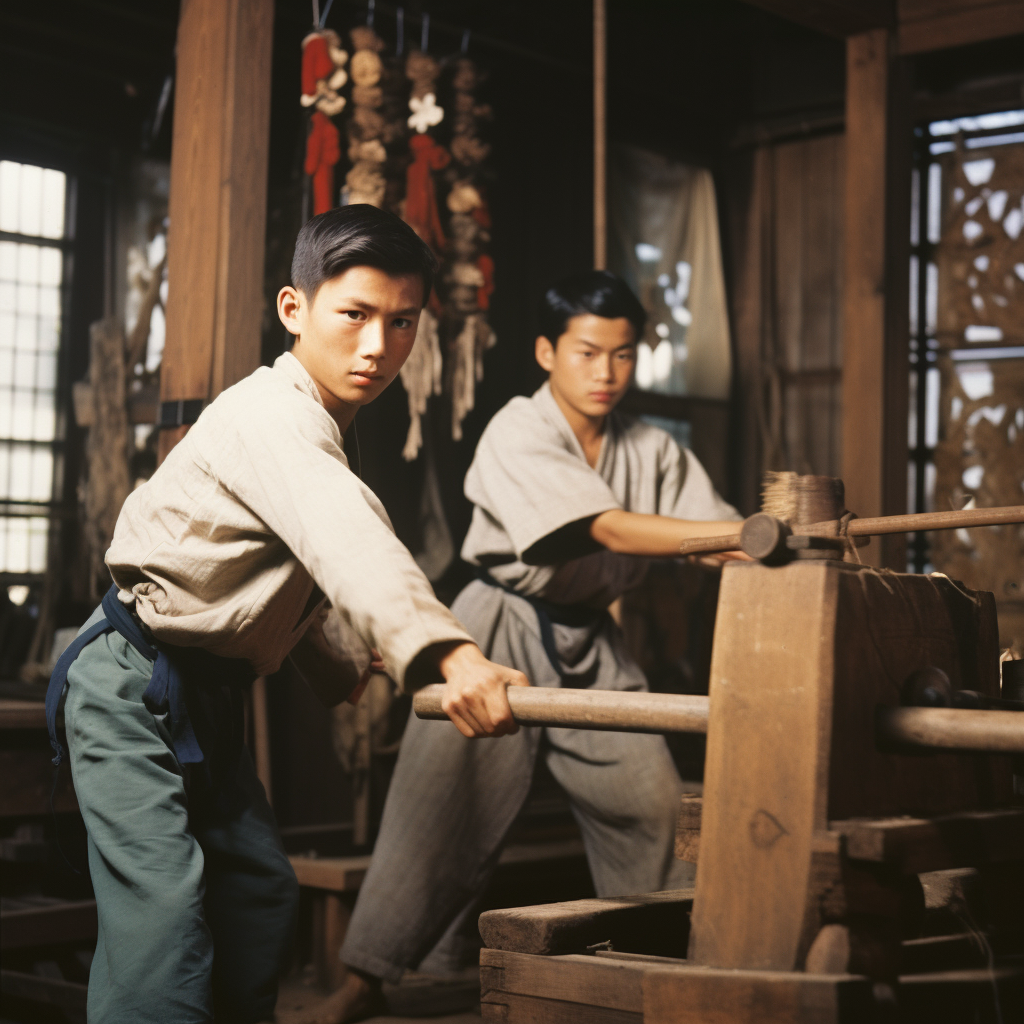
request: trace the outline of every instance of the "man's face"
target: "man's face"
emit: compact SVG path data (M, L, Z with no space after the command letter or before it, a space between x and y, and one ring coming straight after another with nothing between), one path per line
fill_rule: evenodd
M565 331L554 346L546 337L538 337L536 344L536 359L549 374L549 381L553 393L581 415L593 419L607 415L620 401L631 382L636 360L636 341L634 328L626 318L609 319L591 314L585 314L570 318Z
M418 274L392 276L375 267L354 266L323 283L311 303L303 292L287 286L278 296L278 312L284 326L297 337L292 351L316 383L326 409L333 414L366 405L379 395L397 375L413 347L422 306L423 282Z

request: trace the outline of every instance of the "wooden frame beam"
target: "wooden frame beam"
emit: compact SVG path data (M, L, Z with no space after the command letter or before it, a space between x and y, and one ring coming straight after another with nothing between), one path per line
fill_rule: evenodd
M593 0L593 77L594 111L594 269L605 269L607 265L607 154L606 131L606 93L607 21L605 0Z
M842 470L848 507L863 517L904 513L907 501L909 349L909 217L911 132L909 78L905 62L894 57L894 33L881 29L849 37L847 44L845 238L842 407L843 411ZM865 561L905 571L905 536L894 535L874 540L861 554Z
M260 354L274 0L183 0L179 25L169 207L167 332L161 375L161 402L208 402L226 387L252 372L260 364ZM161 433L160 456L165 456L188 427L175 426Z

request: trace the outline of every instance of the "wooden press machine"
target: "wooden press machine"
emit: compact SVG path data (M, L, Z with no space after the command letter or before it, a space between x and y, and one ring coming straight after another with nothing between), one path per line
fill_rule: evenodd
M486 912L480 919L483 1018L514 1023L598 1022L602 1024L751 1024L892 1021L1024 1021L1024 801L1014 795L1013 758L1024 754L1024 693L1001 690L995 599L941 575L897 574L859 564L856 538L914 530L1023 523L1024 506L860 520L845 513L841 480L783 474L766 486L764 512L745 521L740 546L757 561L727 563L722 575L708 697L538 688L508 691L514 716L524 724L635 731L708 732L703 798L683 798L676 855L697 863L695 889ZM414 705L420 717L442 717L439 686L418 693ZM691 554L735 547L734 538L689 543Z

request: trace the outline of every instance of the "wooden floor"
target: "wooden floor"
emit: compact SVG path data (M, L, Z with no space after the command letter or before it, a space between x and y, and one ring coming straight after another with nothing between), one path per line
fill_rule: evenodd
M391 1014L367 1018L365 1024L406 1024L410 1021L428 1020L436 1024L479 1024L480 1016L479 1006L465 1012L447 1013L430 1012L432 1002L437 1010L441 1008L437 1000L427 998L418 1010L413 999L402 1000L401 1015ZM289 978L281 984L276 1013L277 1024L293 1024L301 1012L323 998L325 993L301 978Z

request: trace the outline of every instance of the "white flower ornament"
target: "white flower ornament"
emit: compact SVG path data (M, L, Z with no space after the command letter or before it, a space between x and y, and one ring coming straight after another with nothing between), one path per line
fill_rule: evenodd
M428 128L435 126L442 121L444 114L444 109L437 105L434 93L427 93L422 99L410 98L409 107L413 112L407 119L408 126L414 129L419 133L425 133Z

